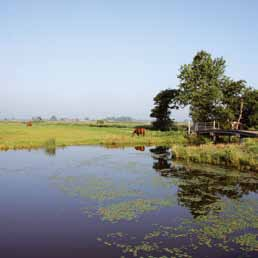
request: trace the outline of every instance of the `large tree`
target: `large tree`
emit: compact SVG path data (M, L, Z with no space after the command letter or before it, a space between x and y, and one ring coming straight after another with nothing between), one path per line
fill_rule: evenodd
M227 79L224 73L225 71L225 60L222 58L217 58L213 59L210 54L204 51L199 51L193 59L192 63L184 65L181 68L178 77L180 81L179 87L180 93L180 100L182 104L190 106L190 114L194 122L195 121L211 121L217 119L217 115L221 113L222 107L223 92L222 91L223 85Z
M222 57L218 58L212 58L211 54L201 51L196 54L191 63L181 66L178 77L180 81L178 90L169 90L162 91L154 98L155 106L150 116L158 118L154 123L154 128L166 130L170 127L171 122L169 117L171 108L178 108L178 106L189 106L191 118L195 122L206 122L216 120L224 127L229 127L241 124L246 127L258 127L258 91L247 86L244 80L235 81L225 75L225 61Z
M171 109L177 109L179 108L178 103L177 96L178 98L179 91L175 89L166 89L157 94L154 98L154 107L151 111L151 115L150 116L156 119L153 123L153 127L158 130L165 131L170 130L173 124L173 120L170 119Z
M257 129L258 129L258 90L250 88L247 88L243 96L243 103L244 101L243 110L243 116L242 123L247 127L253 127Z
M222 104L218 113L215 118L222 123L221 124L225 127L230 127L230 122L235 121L240 123L243 117L243 106L245 102L244 97L245 92L247 88L246 83L244 80L235 81L231 79L227 78L223 84L221 89L223 94L222 97Z

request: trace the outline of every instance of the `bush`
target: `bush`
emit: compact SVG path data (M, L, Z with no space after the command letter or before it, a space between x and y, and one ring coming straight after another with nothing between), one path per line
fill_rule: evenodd
M53 138L51 138L47 140L44 145L45 147L46 148L50 148L48 149L52 148L56 148L56 140Z
M196 135L189 135L186 137L189 144L192 145L197 145L206 144L212 141L208 138L204 136Z
M96 121L97 125L104 125L104 120L98 120Z

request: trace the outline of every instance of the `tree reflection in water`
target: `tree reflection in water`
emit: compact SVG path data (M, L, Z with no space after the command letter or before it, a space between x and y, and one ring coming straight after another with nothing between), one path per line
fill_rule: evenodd
M55 156L56 154L56 147L46 147L45 150L45 154L49 156Z
M175 178L179 179L177 196L179 204L188 208L193 216L195 218L201 215L206 215L210 212L221 211L222 198L239 199L251 192L257 193L258 189L258 178L255 174L235 172L218 168L206 170L201 168L196 169L189 166L181 166L173 165L171 161L171 154L169 148L163 147L158 147L150 150L150 151L154 160L153 167L161 176Z
M169 172L172 166L170 148L160 146L155 148L150 149L150 151L154 160L153 167L154 169L161 172L161 171L165 172L165 171Z

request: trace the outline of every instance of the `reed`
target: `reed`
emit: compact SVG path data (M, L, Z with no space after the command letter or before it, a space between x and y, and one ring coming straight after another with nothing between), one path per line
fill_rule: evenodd
M219 144L215 145L210 143L197 146L191 146L173 145L172 149L173 159L179 159L189 162L204 163L216 165L221 165L229 167L233 167L241 170L258 171L258 141L253 139L247 139L243 145L235 144Z
M48 139L44 144L44 147L49 149L52 148L56 148L56 140L53 138Z

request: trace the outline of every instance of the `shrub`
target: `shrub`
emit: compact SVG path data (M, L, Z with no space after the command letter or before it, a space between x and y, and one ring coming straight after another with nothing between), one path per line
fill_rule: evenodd
M53 138L51 138L47 140L44 145L46 148L56 148L56 140Z

